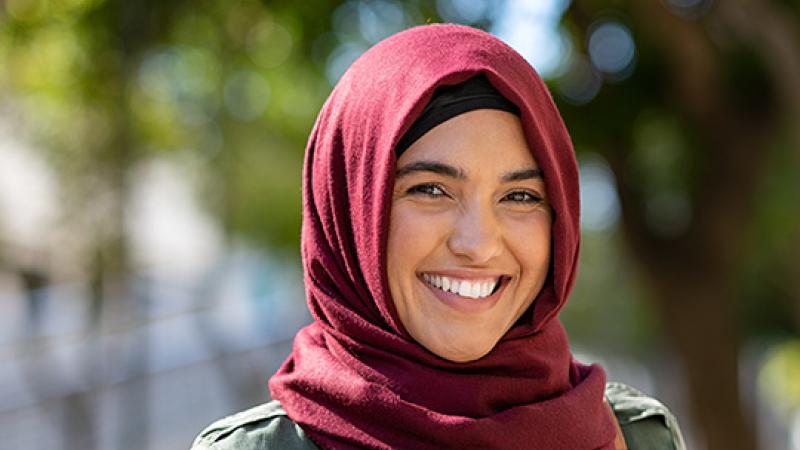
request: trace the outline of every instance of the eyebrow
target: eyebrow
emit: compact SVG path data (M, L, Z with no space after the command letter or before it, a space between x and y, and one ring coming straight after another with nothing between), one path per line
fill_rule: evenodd
M424 161L417 161L404 166L398 169L395 176L399 179L400 178L415 172L430 172L461 180L466 178L466 177L463 171L455 167L438 162Z
M537 168L529 168L511 172L503 176L501 179L504 182L510 182L527 180L532 179L543 179L543 175L541 169Z
M422 160L410 163L396 170L396 178L398 179L416 172L430 172L460 180L466 179L465 173L460 169L450 165L438 162ZM505 174L501 178L501 182L510 182L527 180L532 179L543 179L543 175L541 169L537 168L525 168Z

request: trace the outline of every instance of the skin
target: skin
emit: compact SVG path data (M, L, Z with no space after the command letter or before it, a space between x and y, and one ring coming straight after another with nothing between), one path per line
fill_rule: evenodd
M398 159L387 248L388 281L393 301L403 326L418 343L441 358L457 362L473 361L486 355L532 303L543 286L549 269L552 216L540 171L527 145L519 118L513 114L499 110L481 109L459 115L435 127L406 150ZM426 273L473 280L502 279L498 292L488 299L470 299L452 294L453 302L443 301L442 294L423 280Z

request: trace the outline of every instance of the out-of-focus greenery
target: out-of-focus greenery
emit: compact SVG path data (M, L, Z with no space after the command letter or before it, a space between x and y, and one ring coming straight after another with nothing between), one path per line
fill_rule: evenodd
M618 265L632 277L640 277L654 320L650 323L680 355L686 373L692 413L702 428L708 449L750 449L757 445L752 424L743 407L740 380L744 346L758 339L783 339L800 334L800 289L797 257L800 251L800 90L800 20L796 2L766 1L630 1L575 0L565 15L564 25L574 52L562 75L553 84L558 104L579 150L599 153L613 172L620 203L620 231L628 264ZM791 377L794 353L787 350L773 357L764 377L791 398L799 383ZM603 290L597 297L612 303L629 296L628 286ZM612 313L597 315L608 327L627 326L627 320L615 321ZM583 324L591 323L591 316L585 314Z
M128 172L139 160L156 154L192 152L194 177L207 204L228 232L246 236L255 243L293 246L297 243L299 226L299 173L304 144L312 122L331 85L324 75L326 59L336 44L334 36L323 34L330 30L330 17L339 2L270 2L266 4L255 1L135 2L14 0L6 2L0 37L3 104L47 151L49 160L61 176L62 191L76 216L100 208L98 220L105 223L107 218L99 204L109 193L125 196Z

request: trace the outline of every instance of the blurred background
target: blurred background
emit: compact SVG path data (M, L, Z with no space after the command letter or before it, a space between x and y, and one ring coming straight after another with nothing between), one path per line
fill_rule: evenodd
M322 102L346 67L365 49L394 32L422 23L457 22L487 29L520 51L548 82L575 142L581 169L583 240L579 281L562 317L579 358L603 363L611 379L626 382L660 398L679 416L691 450L800 450L800 2L796 0L346 0L139 0L0 0L0 449L182 449L212 420L267 400L267 379L288 354L294 332L308 321L299 262L300 174L305 141Z

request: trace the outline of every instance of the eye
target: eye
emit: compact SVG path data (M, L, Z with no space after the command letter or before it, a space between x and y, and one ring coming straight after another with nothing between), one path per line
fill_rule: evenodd
M515 191L508 194L504 197L504 200L516 203L525 204L537 204L543 201L541 197L530 192L526 191Z
M422 184L416 185L408 189L408 194L413 194L425 196L432 198L439 198L447 195L442 187L439 185L431 183Z

